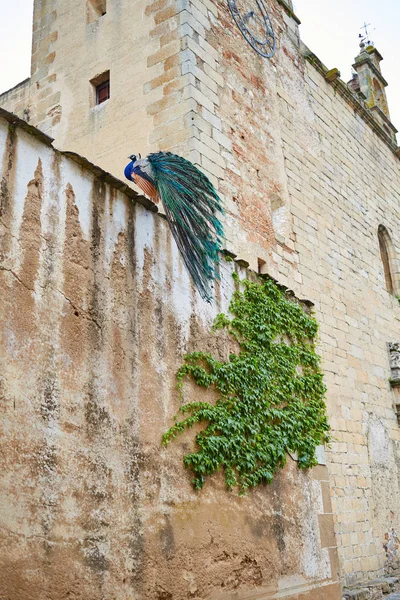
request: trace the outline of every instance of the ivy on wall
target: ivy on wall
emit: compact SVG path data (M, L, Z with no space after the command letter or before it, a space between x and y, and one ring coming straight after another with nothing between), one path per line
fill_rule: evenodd
M197 423L204 424L204 428L196 436L198 451L185 455L184 465L194 472L194 487L201 490L207 477L223 468L228 489L237 486L241 494L263 482L271 482L277 469L284 466L288 452L297 453L299 467L307 468L317 464L315 456L316 446L329 441L329 428L324 400L325 388L314 343L318 327L316 320L309 315L270 278L257 282L241 281L240 289L233 294L229 310L232 317L222 314L216 316L213 330L224 330L238 342L239 352L230 354L228 361L222 361L205 352L192 352L185 357L185 362L177 373L178 387L182 391L183 382L189 377L200 387L216 389L219 397L214 405L207 402L194 402L185 404L179 409L185 419L176 422L163 437L163 443L167 444L186 429Z

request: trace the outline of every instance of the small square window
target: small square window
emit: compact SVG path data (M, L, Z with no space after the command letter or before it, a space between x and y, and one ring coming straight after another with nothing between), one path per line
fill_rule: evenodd
M91 106L95 106L101 104L106 101L110 98L110 71L107 71L95 77L90 81L92 88L92 95Z
M110 82L108 79L107 81L101 84L96 87L96 104L100 104L109 99L110 97Z

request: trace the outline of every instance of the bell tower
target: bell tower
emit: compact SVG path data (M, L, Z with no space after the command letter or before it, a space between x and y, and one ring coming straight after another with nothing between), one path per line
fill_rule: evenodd
M349 83L350 88L359 94L364 101L366 107L370 110L374 117L386 134L395 143L397 130L391 122L385 88L389 85L383 76L380 64L383 58L370 40L362 39L360 45L360 51L352 66L354 70L353 78Z

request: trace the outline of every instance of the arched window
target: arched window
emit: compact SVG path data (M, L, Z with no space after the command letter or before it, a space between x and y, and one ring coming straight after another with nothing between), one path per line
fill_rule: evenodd
M397 286L397 275L395 251L389 234L387 230L383 225L379 225L378 230L378 237L381 256L382 260L387 291L391 294L395 294Z
M383 90L381 86L375 78L373 81L374 87L375 101L375 105L379 107L386 116L388 113L388 109L384 91Z

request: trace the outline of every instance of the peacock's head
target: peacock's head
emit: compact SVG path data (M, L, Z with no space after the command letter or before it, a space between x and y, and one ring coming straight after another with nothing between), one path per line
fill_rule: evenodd
M124 173L125 177L130 181L133 181L132 176L133 168L135 163L137 159L136 155L133 154L128 157L131 161L125 168ZM139 153L138 157L141 158L141 156Z

